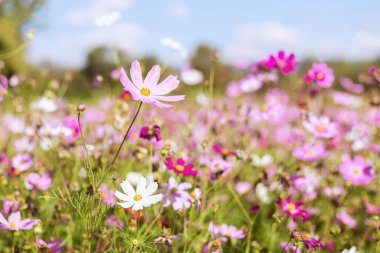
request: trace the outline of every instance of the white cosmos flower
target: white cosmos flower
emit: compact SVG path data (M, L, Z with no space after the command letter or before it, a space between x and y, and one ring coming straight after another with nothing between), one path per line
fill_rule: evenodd
M262 157L259 156L255 154L254 154L251 156L253 165L259 167L265 167L270 165L271 163L272 165L273 160L272 156L270 154L266 154Z
M350 249L346 249L341 252L343 253L357 253L358 252L356 246L352 246Z
M150 181L148 186L147 181L145 177L140 177L137 186L136 191L130 183L126 180L120 184L124 193L116 191L115 196L119 199L125 202L121 203L117 203L124 208L128 208L132 207L132 210L141 210L145 207L147 207L158 202L162 200L164 194L151 195L157 190L158 186L157 182Z

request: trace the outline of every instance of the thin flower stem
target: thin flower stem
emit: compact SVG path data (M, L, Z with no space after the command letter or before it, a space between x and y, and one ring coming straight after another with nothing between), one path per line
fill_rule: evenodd
M252 220L250 216L242 203L240 199L234 190L231 186L232 185L228 184L228 187L227 187L235 199L238 204L240 208L241 209L248 220L250 224L252 224Z
M87 164L89 168L91 167L90 163L90 159L88 154L88 150L86 145L83 133L80 120L80 115L82 114L78 113L78 124L80 131L82 142L83 146L85 150L86 158L88 164Z
M120 152L123 145L126 140L131 128L135 121L139 113L142 106L142 102L141 101L136 112L131 123L130 124L125 134L121 144L120 145L112 161L108 166L108 168L112 167L112 166L117 158Z
M250 243L251 239L253 226L253 222L250 222L249 226L248 230L249 229L247 238L247 242L245 243L247 243L245 251L245 253L249 253L250 251L251 241Z

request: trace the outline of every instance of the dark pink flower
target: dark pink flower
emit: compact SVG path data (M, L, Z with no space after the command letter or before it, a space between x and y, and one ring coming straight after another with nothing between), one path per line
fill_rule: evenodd
M160 141L161 139L160 127L156 125L151 125L147 126L143 126L140 131L140 138L146 139L147 140L156 139L156 141Z
M295 222L299 216L300 217L301 217L303 221L307 220L309 217L309 215L307 211L301 208L300 207L305 204L301 201L293 202L291 200L291 196L288 196L285 201L278 197L276 202L280 207L287 217L291 216Z
M178 174L182 174L186 176L193 176L197 175L198 171L197 170L193 170L194 166L194 164L185 164L185 162L182 158L178 158L175 164L174 164L172 159L171 157L167 157L165 160L165 164L169 170L171 170Z
M214 144L213 147L212 147L215 152L224 156L224 157L230 155L236 155L236 151L231 150L224 148L223 148L217 144Z
M280 50L277 55L278 56L272 55L270 55L268 59L261 62L261 65L266 68L271 70L275 69L279 69L282 73L286 75L292 72L296 72L296 66L300 63L295 59L295 55L292 53L287 56L285 52L282 50Z

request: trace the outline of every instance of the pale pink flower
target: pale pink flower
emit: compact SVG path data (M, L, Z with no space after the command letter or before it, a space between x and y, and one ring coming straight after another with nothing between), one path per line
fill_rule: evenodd
M22 220L20 211L16 211L18 212L11 213L8 218L7 221L4 217L0 212L0 229L6 229L15 231L22 230L28 230L33 228L39 221L40 220L30 219L26 219Z
M349 227L352 228L356 227L357 223L357 221L350 216L344 209L343 211L342 211L337 214L337 218L344 224Z
M174 76L170 75L164 80L160 83L158 83L160 76L160 68L157 64L151 69L144 80L143 79L140 64L138 61L133 61L130 71L132 83L128 77L128 76L122 67L121 72L120 80L126 90L130 92L134 100L138 100L144 103L149 103L157 107L164 108L168 108L173 107L172 105L163 103L161 101L173 102L177 101L184 100L185 95L169 96L164 96L172 91L177 88L179 84L179 80Z
M335 136L338 133L337 126L334 122L331 122L329 118L324 116L318 118L318 117L312 115L312 116L309 117L309 121L305 121L304 120L303 125L309 132L313 133L316 137L325 138L331 138Z

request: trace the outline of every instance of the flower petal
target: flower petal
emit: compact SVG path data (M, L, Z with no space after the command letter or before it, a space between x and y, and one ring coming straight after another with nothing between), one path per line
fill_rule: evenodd
M133 197L131 196L129 196L118 191L117 191L113 194L119 199L125 201L132 201Z
M137 185L136 194L142 195L143 196L145 192L146 188L147 182L145 178L145 176L144 178L143 176L139 178L139 181Z
M122 188L124 192L125 193L127 194L125 195L134 196L136 193L134 189L130 183L126 180L127 181L123 181L120 185Z
M169 93L178 87L178 86L180 82L177 78L176 76L171 75L169 76L155 87L156 88L152 90L152 95L164 95Z
M131 67L130 72L133 83L135 84L137 88L141 89L143 85L143 83L142 74L140 64L138 61L133 61Z
M146 189L144 193L144 196L149 196L155 192L158 188L158 183L154 182L152 183L150 183Z
M116 203L119 205L124 208L129 208L135 203L133 202L125 202L123 203Z
M169 102L171 102L180 101L185 99L185 95L169 96L160 96L155 95L151 96L155 99Z
M163 194L159 194L150 196L144 198L141 202L144 207L146 207L159 202L162 200L163 196Z
M153 88L153 91L159 81L160 75L160 67L157 65L155 65L149 72L146 77L144 81L144 87L145 87L152 90Z
M121 68L120 73L120 81L123 85L125 89L125 90L129 91L134 99L138 99L140 91L137 88L129 79L128 76L123 68Z

